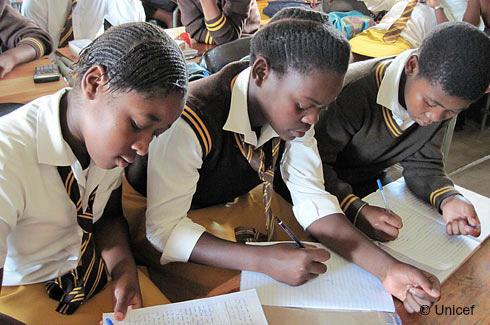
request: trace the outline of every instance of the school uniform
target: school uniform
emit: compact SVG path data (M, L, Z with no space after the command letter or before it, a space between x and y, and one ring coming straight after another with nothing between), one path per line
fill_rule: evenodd
M417 3L409 19L396 42L388 44L383 41L383 37L386 32L402 14L409 0L395 1L386 0L380 2L372 1L367 3L367 7L371 10L389 10L378 24L373 26L352 38L350 42L352 52L369 57L377 57L397 55L408 49L419 47L423 40L437 25L436 16L434 10L426 4L421 3Z
M376 181L387 167L399 163L404 167L403 174L408 186L417 196L439 209L442 201L448 196L459 194L454 188L452 181L445 175L442 157L441 145L448 121L431 124L425 127L418 126L410 117L405 109L399 102L398 93L400 80L405 64L414 50L408 50L397 57L379 62L372 71L365 76L345 86L335 103L320 115L320 119L315 128L318 147L323 164L326 189L337 196L341 207L349 218L353 219L365 203L358 197L367 193L358 194L355 189L365 184L372 184L372 189L376 189Z
M78 0L76 5L73 10L72 21L74 39L94 39L104 32L104 18L113 26L130 22L142 22L146 19L143 7L141 1L137 0ZM71 10L72 0L23 0L22 14L31 19L50 34L53 40L56 49L60 41L60 36L64 28L67 17Z
M48 34L31 21L21 16L10 4L8 0L0 0L0 53L3 51L14 48L21 44L27 44L33 47L36 52L36 59L52 51L52 42Z
M70 147L63 138L60 123L60 100L68 89L63 89L52 95L42 97L0 118L0 265L4 270L2 288L0 295L0 312L7 314L29 323L51 320L85 323L100 320L100 309L90 309L92 299L87 301L82 307L85 311L69 316L58 314L55 310L58 301L49 298L44 287L45 282L61 276L76 268L80 257L83 232L77 221L77 212L73 203L68 196L57 166L70 166L78 184L82 206L86 209L91 191L97 188L92 210L94 223L100 218L112 192L121 186L122 168L107 170L97 167L92 160L89 167L83 170ZM94 305L103 305L106 312L112 311L110 284L102 290L110 292L102 295L106 300L95 299ZM41 300L31 301L30 294L45 298ZM155 299L160 303L165 303L166 299ZM19 301L29 301L29 304L19 304ZM145 279L145 288L150 285ZM43 310L43 314L39 316L39 310Z
M229 42L241 37L250 35L256 32L260 25L260 14L256 0L217 0L217 5L221 13L218 17L210 20L205 19L202 6L199 0L179 0L177 1L181 14L181 20L190 36L198 42L217 45Z

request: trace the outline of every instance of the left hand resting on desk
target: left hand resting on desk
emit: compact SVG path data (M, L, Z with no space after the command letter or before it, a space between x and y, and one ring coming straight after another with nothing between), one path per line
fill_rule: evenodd
M446 232L450 235L470 235L476 237L480 235L481 225L473 205L465 198L460 195L454 195L444 199L441 204L442 215L446 223Z
M126 263L120 262L114 269L112 273L112 282L114 298L114 311L116 320L122 320L125 318L127 310L130 305L133 309L142 307L142 301L137 272L134 263Z
M7 53L2 53L4 54L0 54L0 79L4 78L6 74L10 72L15 66L15 60L12 55L11 55Z
M439 281L435 276L431 274L404 263L398 262L389 267L385 277L382 281L382 283L386 290L394 296L402 301L405 308L408 313L419 312L422 305L430 306L440 298L440 285Z

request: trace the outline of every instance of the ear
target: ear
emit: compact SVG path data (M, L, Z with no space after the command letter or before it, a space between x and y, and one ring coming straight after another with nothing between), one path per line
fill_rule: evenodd
M408 76L413 77L418 75L419 71L419 67L418 56L416 55L411 55L405 64L405 74Z
M260 87L263 83L269 76L271 72L272 71L268 62L267 59L261 56L257 56L257 57L254 62L251 69L251 77L253 81L256 85L258 87Z
M94 99L97 93L103 91L103 87L107 84L107 78L105 74L105 68L99 65L94 65L87 70L83 76L81 82L81 87L82 93L84 97L90 100Z

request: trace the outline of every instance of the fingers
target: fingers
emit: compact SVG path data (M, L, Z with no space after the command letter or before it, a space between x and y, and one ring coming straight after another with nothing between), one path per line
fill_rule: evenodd
M327 267L325 264L316 262L311 262L307 269L308 273L309 272L317 275L325 273L327 271Z
M402 220L400 216L393 212L389 212L391 213L386 214L386 218L384 219L385 223L386 223L398 229L402 228L403 224Z
M380 224L375 225L378 232L382 232L386 235L379 234L378 237L381 240L387 241L389 240L393 240L397 238L399 233L399 229L388 224L383 222L378 223Z
M412 278L413 282L412 286L414 286L410 290L419 297L425 300L434 301L438 300L440 296L440 283L438 279L433 275L427 272L423 271L417 271L419 272L414 272Z
M420 306L411 294L409 292L403 302L403 304L405 308L408 313L415 313L419 311L420 310Z
M323 262L327 261L330 257L330 253L326 250L321 248L308 248L304 249L310 257L312 261L317 262Z

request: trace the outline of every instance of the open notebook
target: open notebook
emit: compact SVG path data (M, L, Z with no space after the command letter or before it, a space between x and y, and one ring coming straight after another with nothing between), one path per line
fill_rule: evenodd
M242 271L241 278L240 290L256 289L262 304L270 306L293 307L324 309L389 312L394 313L395 309L392 297L384 288L378 278L354 264L349 262L330 250L331 257L326 263L328 271L300 286L294 287L277 281L265 274L256 272ZM256 245L265 245L276 244L270 241L265 243L249 243ZM323 247L320 243L307 243L321 247Z
M103 320L105 325L119 324L134 325L164 325L168 324L177 325L202 325L206 324L213 325L267 325L267 320L260 304L259 299L255 290L249 290L247 291L234 293L218 296L164 305L129 310L124 321L120 322L115 320L113 313L103 313Z
M466 236L450 236L446 234L444 221L437 210L416 197L408 188L403 178L387 185L384 190L390 209L402 217L403 226L397 239L387 243L379 243L380 247L392 255L399 259L436 275L442 283L471 256L485 239L490 235L490 199L456 185L457 190L473 203L482 224L481 235L477 238ZM382 195L377 191L365 197L365 201L373 205L384 207Z

